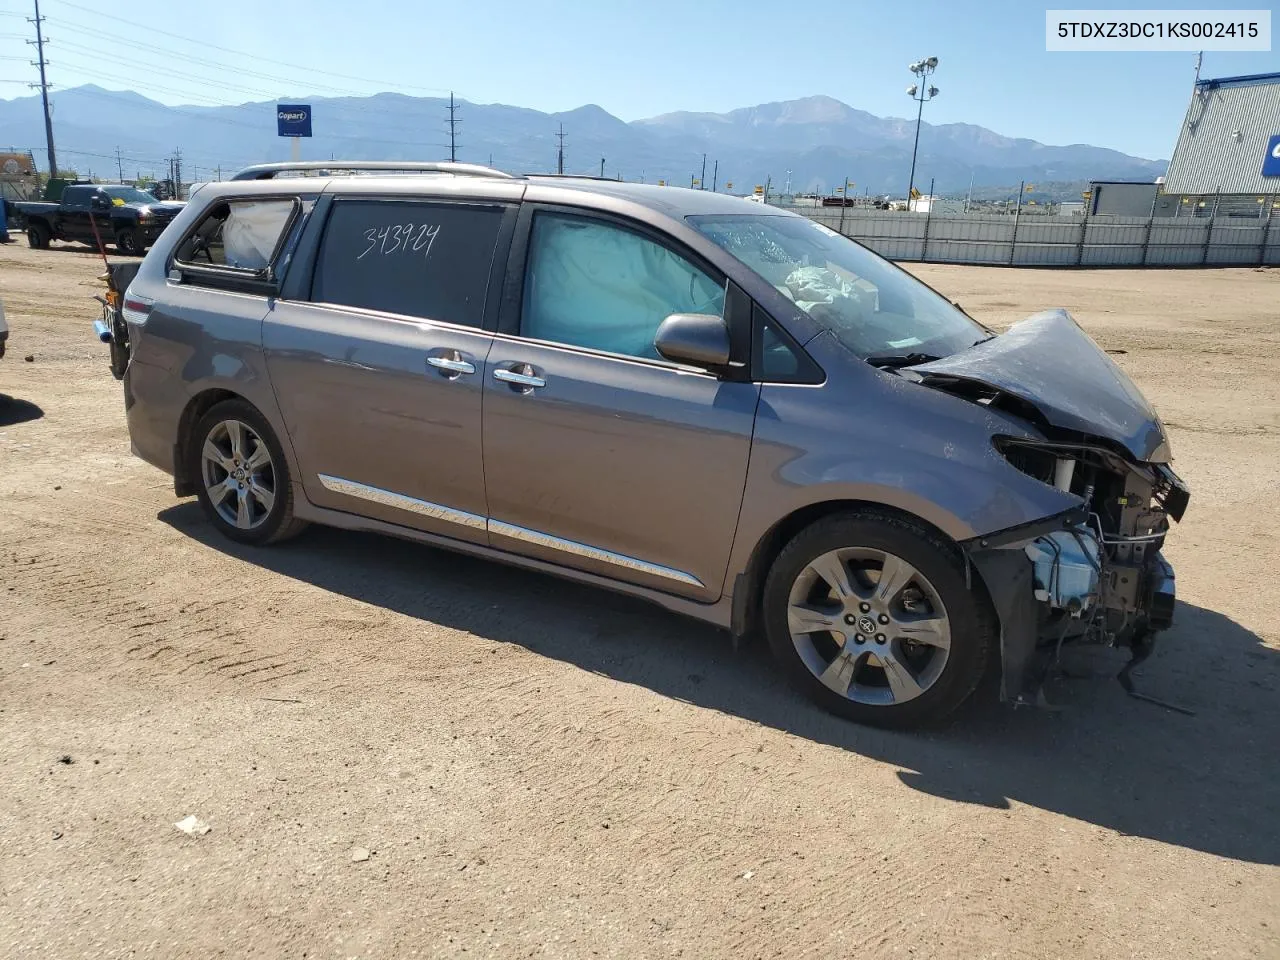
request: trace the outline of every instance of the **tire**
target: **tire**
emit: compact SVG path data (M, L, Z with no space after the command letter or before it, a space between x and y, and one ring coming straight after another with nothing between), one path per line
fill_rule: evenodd
M51 238L51 232L47 226L39 222L33 222L28 225L27 234L30 249L48 249Z
M196 488L198 500L207 517L220 532L233 541L254 545L264 545L292 537L305 528L306 522L294 518L291 476L281 445L270 425L257 409L244 400L235 399L218 403L201 417L188 440L187 470ZM221 466L206 456L206 445L212 441L226 466ZM267 466L254 468L260 444L267 450ZM232 437L231 423L240 425L239 459ZM270 493L269 505L263 494L264 490ZM215 504L216 493L223 494Z
M115 245L117 250L121 255L130 256L142 256L145 252L139 232L134 228L125 227L119 230L115 237Z
M772 651L794 684L830 713L865 724L901 728L937 723L958 708L976 689L997 646L998 626L986 595L967 587L963 557L955 544L920 524L895 515L868 511L842 513L823 518L800 532L782 549L770 568L763 594L764 626ZM830 580L845 576L845 600L814 567L827 572ZM888 601L880 597L880 579L886 568L894 575L885 585Z

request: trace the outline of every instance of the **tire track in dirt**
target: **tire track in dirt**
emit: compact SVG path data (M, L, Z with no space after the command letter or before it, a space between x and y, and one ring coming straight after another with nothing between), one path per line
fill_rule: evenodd
M268 686L278 680L301 677L310 670L307 663L282 645L222 621L228 603L242 608L262 601L244 588L228 596L173 602L134 595L138 586L130 581L129 550L123 548L132 528L128 519L103 525L73 514L59 521L60 530L77 529L93 541L107 528L125 531L112 552L89 551L73 556L59 556L42 547L41 521L28 522L28 530L8 550L0 567L0 596L17 594L25 606L36 604L56 609L88 629L83 632L89 639L70 654L90 659L96 667L116 668L127 665L157 677L176 678L193 670L222 682L240 680ZM120 573L114 577L100 565L120 564Z

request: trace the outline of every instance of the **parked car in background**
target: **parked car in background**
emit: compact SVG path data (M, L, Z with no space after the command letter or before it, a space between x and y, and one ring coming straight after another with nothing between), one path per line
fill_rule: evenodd
M858 721L901 726L939 719L968 699L989 665L1001 665L1006 697L1035 689L1044 661L1067 643L1121 643L1142 657L1174 614L1173 572L1159 551L1189 495L1172 470L1165 428L1134 385L1063 310L1041 313L997 336L919 280L852 241L795 214L711 192L552 176L516 177L469 165L421 164L422 176L282 176L322 165L278 165L246 170L233 182L204 186L143 262L122 300L131 353L123 379L133 452L174 475L177 495L196 495L214 527L235 541L262 545L294 535L308 521L394 534L630 593L744 635L762 629L786 673L824 708Z
M71 184L64 188L60 201L14 201L9 205L24 218L29 245L35 249L46 249L52 239L91 244L114 244L119 253L139 257L160 235L164 229L185 206L180 202L161 202L149 193L127 185L97 184Z

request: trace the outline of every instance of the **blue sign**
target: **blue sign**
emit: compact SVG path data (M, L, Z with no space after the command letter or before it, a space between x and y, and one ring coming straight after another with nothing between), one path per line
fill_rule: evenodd
M312 109L310 104L277 104L277 115L278 137L312 137Z
M1269 141L1261 172L1264 177L1280 177L1280 134L1272 136Z

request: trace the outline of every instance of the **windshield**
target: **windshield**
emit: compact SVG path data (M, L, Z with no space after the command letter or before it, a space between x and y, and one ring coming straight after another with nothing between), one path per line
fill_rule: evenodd
M690 216L689 221L703 234L756 272L837 337L840 342L861 358L910 358L915 362L956 353L991 335L988 331L920 281L862 246L807 218L779 215Z
M123 186L104 186L99 189L113 199L119 199L126 203L153 204L158 202L154 195L133 187Z

